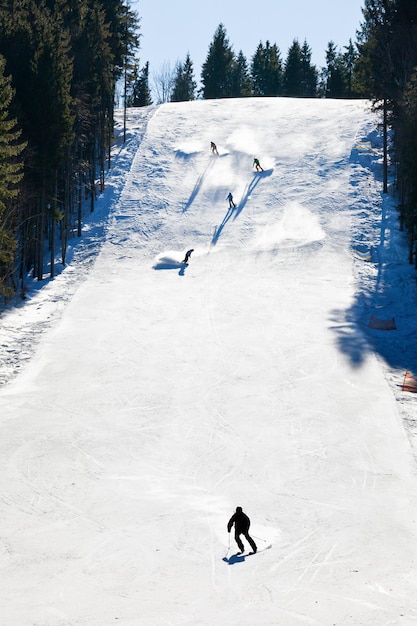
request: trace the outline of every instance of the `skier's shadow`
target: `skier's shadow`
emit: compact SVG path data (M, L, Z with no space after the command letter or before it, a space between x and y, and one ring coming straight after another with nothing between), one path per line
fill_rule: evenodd
M189 264L181 263L170 257L161 257L158 262L154 264L153 269L156 270L172 270L179 269L178 275L184 276L187 268Z
M189 198L183 208L183 213L186 212L191 205L194 201L198 194L202 186L204 179L211 168L213 167L214 161L210 161L206 167L203 173L198 177L194 187Z
M231 565L238 563L244 562L246 557L245 556L245 555L238 554L234 554L229 557L225 557L224 556L223 561Z
M251 181L247 186L239 203L236 211L234 217L235 220L244 208L248 200L255 189L262 179L271 176L273 172L273 168L255 173Z
M212 243L214 246L217 242L221 234L223 229L226 224L230 219L232 215L234 210L233 207L229 207L229 208L221 224L217 227L215 229L212 239Z
M212 239L212 245L216 245L222 233L223 229L232 216L234 220L237 218L244 208L254 190L262 179L271 176L273 169L271 169L255 173L250 183L246 187L240 201L236 207L229 207L229 208L221 224L217 227L215 227L214 233Z

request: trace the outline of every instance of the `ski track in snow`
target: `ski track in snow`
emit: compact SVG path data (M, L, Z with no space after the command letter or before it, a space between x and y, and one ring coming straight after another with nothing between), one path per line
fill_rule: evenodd
M406 235L399 232L394 199L381 195L382 151L377 118L364 102L277 99L272 98L171 104L128 112L128 142L114 146L112 167L94 213L86 220L83 237L72 242L68 264L53 281L31 282L26 301L13 303L0 315L1 515L0 567L5 575L0 610L6 626L120 625L348 625L416 624L417 620L416 582L415 398L400 391L404 370L417 371L415 270L407 264ZM234 551L233 532L227 553L226 523L237 503L252 517L251 531L260 548L272 544L263 554L221 561ZM388 332L368 329L369 316L396 319L398 330ZM188 268L180 264L186 249L195 248ZM256 155L266 171L258 174L250 169ZM227 210L227 192L234 194L237 209ZM208 154L211 139L217 142L219 157ZM356 251L370 250L370 261L361 260Z

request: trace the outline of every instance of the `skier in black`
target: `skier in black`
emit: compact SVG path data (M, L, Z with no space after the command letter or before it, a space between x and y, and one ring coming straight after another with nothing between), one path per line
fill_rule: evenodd
M189 259L190 258L192 253L194 250L195 249L191 249L186 252L184 260L182 262L183 264L187 264Z
M255 543L249 534L250 520L248 516L243 512L241 507L237 507L235 512L230 519L227 525L227 529L230 534L233 524L235 527L235 540L240 550L239 554L244 552L244 546L240 538L240 535L243 535L250 545L252 549L251 555L257 552L257 547Z
M210 144L211 151L212 153L217 155L219 154L217 148L216 144L212 141L211 142L211 146Z

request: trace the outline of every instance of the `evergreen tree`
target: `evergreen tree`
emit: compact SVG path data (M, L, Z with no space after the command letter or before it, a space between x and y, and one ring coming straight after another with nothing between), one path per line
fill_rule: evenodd
M34 125L38 124L37 132L32 136L39 149L40 189L36 245L37 249L36 264L36 275L39 280L43 279L44 235L48 236L51 262L51 276L54 276L55 236L57 217L61 215L60 207L64 207L65 214L69 208L68 199L68 188L69 180L65 173L69 171L69 153L74 137L74 103L72 95L73 63L71 56L71 41L70 34L64 23L66 4L65 0L57 0L50 11L46 11L42 16L46 18L45 24L40 20L39 36L44 40L38 44L39 57L35 54L37 61L34 78L40 91L39 99L34 107L37 117ZM66 246L67 232L61 242ZM65 263L65 252L62 259Z
M183 63L178 61L175 68L174 73L175 71L174 78L174 83L171 95L171 102L175 102L186 101L185 95L184 80L183 81L184 76Z
M365 0L365 5L362 10L364 21L358 34L358 43L359 57L355 67L358 79L358 84L364 96L377 100L389 97L395 87L392 74L391 50L392 42L391 32L394 8L392 0Z
M232 96L232 91L234 58L234 54L229 42L225 28L221 23L216 30L205 62L203 63L201 77L203 86L202 91L203 98L207 99L214 98L224 98Z
M280 55L280 51L276 44L271 45L267 40L265 46L260 42L252 59L251 66L251 71L253 90L253 96L279 96L282 92L282 87L283 75L282 64Z
M303 68L301 50L298 40L295 39L289 49L285 63L284 70L284 93L286 96L299 97L303 95Z
M129 2L125 0L101 0L100 4L104 7L105 23L108 24L109 34L107 41L113 57L113 61L115 80L119 79L125 67L126 60L131 60L134 53L139 47L140 36L138 32L140 21L136 12L129 7Z
M50 199L57 196L58 173L63 164L66 153L73 138L73 99L71 93L72 71L73 67L70 52L70 34L64 23L64 0L58 0L50 5L44 0L37 3L20 4L19 18L7 21L7 10L3 13L5 29L2 34L4 38L2 42L9 55L7 59L15 86L18 117L29 146L26 163L27 170L25 181L30 199L28 206L27 228L34 274L38 279L43 279L44 238L48 231L49 222L47 212L47 205ZM19 38L22 34L24 56L14 46L13 38ZM14 6L7 5L12 18Z
M346 97L351 98L358 94L356 94L354 86L354 70L358 55L356 48L350 38L349 45L345 47L346 52L343 55L345 69L346 87Z
M16 129L16 120L10 119L9 110L13 95L10 78L5 76L5 59L0 55L0 295L7 297L13 294L14 279L13 281L15 253L17 246L17 223L18 219L17 210L13 202L18 193L18 185L23 176L20 156L25 146L20 140L21 131Z
M402 102L402 123L397 132L397 142L399 153L399 179L401 186L401 211L402 227L406 227L409 237L409 260L411 264L415 258L415 263L417 267L417 179L415 174L417 166L417 68L406 85Z
M128 100L129 106L140 107L148 106L152 104L152 99L150 90L149 85L149 61L144 66L139 72L137 78L134 83L132 93Z
M139 46L139 36L137 32L139 21L137 14L130 10L127 2L119 18L120 10L115 12L118 19L119 29L119 38L115 38L116 47L114 43L114 38L112 35L112 48L114 52L115 64L115 83L119 77L120 57L123 68L123 98L124 112L123 135L123 140L126 141L127 125L127 99L130 86L134 76L135 60L135 53ZM117 42L120 42L120 51L117 46ZM112 118L111 123L111 129L114 123ZM110 162L110 150L109 152L109 164Z
M254 96L264 96L267 88L266 82L264 74L264 46L262 40L258 45L256 50L252 58L251 63L251 67L252 87Z
M326 66L323 70L322 75L323 95L327 98L342 98L346 96L345 81L345 69L343 56L337 49L333 41L329 41L326 53Z
M246 97L251 96L252 90L252 83L247 60L242 51L239 52L234 62L232 70L232 97Z
M412 75L417 64L417 3L413 0L365 0L365 6L362 11L364 17L364 21L358 34L358 44L359 56L356 68L363 91L375 100L387 99L393 102L399 102L406 86Z
M417 3L413 0L365 0L365 5L362 11L364 20L358 33L358 46L359 56L355 65L355 79L363 94L373 99L376 107L383 108L384 150L384 192L388 190L387 179L388 162L387 126L389 122L392 128L398 171L398 185L400 196L400 225L407 227L410 241L409 254L410 263L413 259L417 267L417 238L416 191L414 181L417 164L416 111L416 80L415 69L417 65Z
M301 68L302 96L305 97L316 97L317 93L318 72L316 66L311 63L311 58L312 54L311 49L305 40L301 49Z
M174 81L174 85L171 97L171 102L186 101L191 101L195 99L195 93L197 85L194 79L193 63L188 52L184 63L179 62L176 67Z
M52 172L62 163L66 149L73 139L73 125L74 121L71 89L73 73L73 65L71 57L71 45L69 33L63 23L63 14L57 1L52 12L45 7L38 13L33 34L36 38L31 61L32 77L32 85L37 94L37 98L27 103L27 110L30 117L30 130L32 142L36 145L41 168L45 172Z
M184 86L185 86L184 93L186 101L191 101L195 99L197 84L194 78L194 70L190 55L187 53L185 61L183 66L183 70Z
M138 40L133 31L137 26L137 20L124 0L2 0L0 8L0 52L6 59L7 67L16 95L12 103L11 115L18 119L24 138L28 143L25 162L25 175L20 184L25 198L25 213L21 221L20 242L21 274L32 269L35 276L41 279L45 242L52 250L56 223L59 218L63 263L69 233L72 232L73 208L78 203L78 234L81 235L81 206L84 189L90 195L92 211L96 190L96 168L99 167L101 187L104 183L104 163L109 160L112 131L115 83L125 65L124 59Z

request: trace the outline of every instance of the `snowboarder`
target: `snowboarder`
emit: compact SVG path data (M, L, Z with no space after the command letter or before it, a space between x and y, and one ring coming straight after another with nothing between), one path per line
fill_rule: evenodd
M219 154L217 148L216 144L212 141L211 142L211 146L210 144L211 150L211 151L213 154L217 154L217 155Z
M188 261L191 256L191 255L194 250L195 249L191 249L186 252L184 260L181 262L184 264L188 264Z
M230 191L226 199L229 201L229 208L236 208L236 205L233 200L233 196L231 192Z
M257 547L255 543L249 534L250 520L248 516L242 511L242 507L237 507L235 512L230 519L227 525L227 529L230 534L233 524L235 528L235 540L240 550L239 554L244 553L244 546L240 538L240 535L243 535L249 543L252 549L251 555L257 552Z
M256 171L264 171L260 164L259 159L255 158L254 157L253 165L256 169Z

